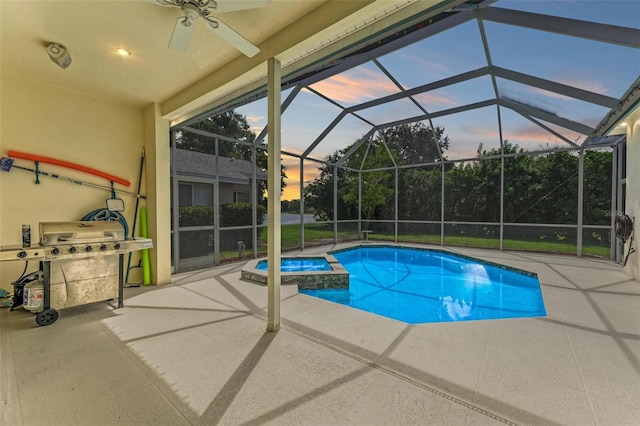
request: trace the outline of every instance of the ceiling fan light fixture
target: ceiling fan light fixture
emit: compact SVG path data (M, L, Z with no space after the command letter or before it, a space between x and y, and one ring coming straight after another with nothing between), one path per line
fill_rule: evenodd
M72 60L70 55L67 49L62 45L58 43L50 43L47 48L47 52L51 60L63 69L65 69L71 64Z
M260 50L248 40L220 20L214 13L252 9L266 6L270 4L272 0L154 0L161 6L180 8L185 16L179 18L175 25L169 44L170 49L182 51L186 50L195 25L195 21L199 18L203 18L211 29L215 31L222 39L249 57L255 56Z
M193 24L196 19L200 16L201 12L197 5L193 4L189 2L185 2L181 8L185 16L185 23L188 19L190 22L184 25L189 25Z

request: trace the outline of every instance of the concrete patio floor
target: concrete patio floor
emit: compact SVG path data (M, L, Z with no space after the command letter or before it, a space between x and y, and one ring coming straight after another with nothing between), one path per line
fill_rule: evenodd
M37 327L31 312L0 310L1 425L216 425L276 425L483 425L495 424L640 425L640 284L629 279L619 266L603 260L518 252L455 248L451 251L535 272L541 282L547 317L410 325L300 294L295 286L282 286L282 329L276 333L266 333L266 288L239 279L243 262L174 276L172 285L125 289L125 308L117 309L110 301L61 311L59 321L47 327ZM304 254L314 254L345 246L308 249Z

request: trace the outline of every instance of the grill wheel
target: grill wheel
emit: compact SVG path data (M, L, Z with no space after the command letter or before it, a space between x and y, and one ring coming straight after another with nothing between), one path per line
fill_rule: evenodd
M41 326L46 326L54 323L58 319L59 313L54 309L46 309L36 315L36 323Z

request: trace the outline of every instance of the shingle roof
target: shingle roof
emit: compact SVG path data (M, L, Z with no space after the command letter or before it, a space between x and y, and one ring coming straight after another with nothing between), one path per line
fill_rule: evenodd
M181 175L185 175L209 178L215 178L216 172L216 156L214 155L185 150L177 149L175 151L176 172ZM218 165L220 170L219 177L221 181L226 182L241 183L248 184L251 178L253 168L251 162L244 160L225 157L218 157ZM256 175L258 180L267 180L267 175L262 169L256 168Z

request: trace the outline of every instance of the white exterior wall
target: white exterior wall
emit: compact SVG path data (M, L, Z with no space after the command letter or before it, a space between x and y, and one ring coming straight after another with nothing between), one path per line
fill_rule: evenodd
M116 184L116 188L136 192L141 152L144 141L144 118L142 110L63 90L45 84L28 81L12 76L0 75L0 156L6 157L8 149L51 157L91 167L131 181L129 188ZM21 224L31 224L31 243L39 243L38 222L79 220L93 210L105 207L105 200L110 197L110 192L40 175L40 184L35 184L35 174L13 168L8 172L0 172L0 246L21 245ZM40 170L109 187L107 180L81 172L48 164L40 164ZM0 262L0 288L12 290L11 282L18 278L24 267L24 261ZM133 224L135 197L121 196L125 203L125 216L129 226ZM16 159L13 165L34 168L34 162ZM31 261L29 271L37 270L38 264ZM144 180L141 191L145 192Z
M640 280L640 258L639 241L640 234L638 231L640 224L640 108L636 108L634 112L625 120L627 124L627 174L626 197L626 214L635 219L634 234L634 247L637 251L629 257L625 270L628 274L636 280ZM629 249L629 240L625 248L625 256Z

